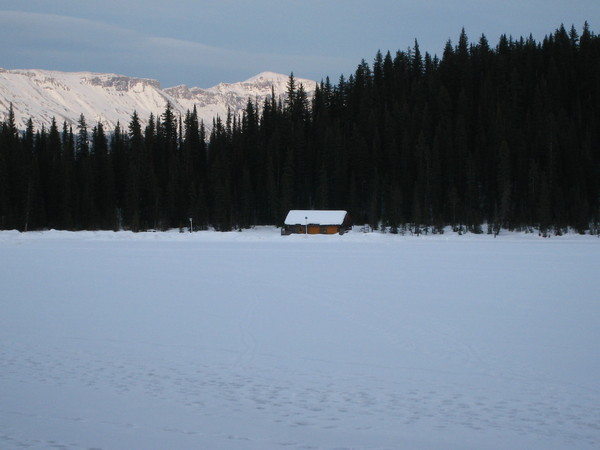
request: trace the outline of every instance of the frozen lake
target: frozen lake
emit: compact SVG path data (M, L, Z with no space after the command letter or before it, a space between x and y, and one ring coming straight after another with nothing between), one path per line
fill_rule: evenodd
M280 236L277 229L261 228L242 232L159 233L61 232L26 233L0 231L0 448L123 449L384 449L417 448L422 449L599 448L600 436L600 238L573 235L543 239L533 235L505 234L498 237L449 234L419 237L353 233L342 236Z

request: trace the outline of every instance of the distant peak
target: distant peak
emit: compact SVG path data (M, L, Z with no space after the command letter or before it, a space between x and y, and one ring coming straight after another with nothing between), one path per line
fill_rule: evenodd
M246 83L251 83L259 81L271 81L285 79L286 81L289 77L288 75L267 71L266 72L262 72L244 81Z

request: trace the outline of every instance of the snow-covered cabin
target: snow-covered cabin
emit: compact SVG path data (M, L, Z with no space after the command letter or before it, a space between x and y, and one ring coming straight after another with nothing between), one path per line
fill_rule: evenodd
M282 235L297 234L334 234L336 233L343 234L351 228L351 222L347 211L341 210L290 210L286 217L281 233Z

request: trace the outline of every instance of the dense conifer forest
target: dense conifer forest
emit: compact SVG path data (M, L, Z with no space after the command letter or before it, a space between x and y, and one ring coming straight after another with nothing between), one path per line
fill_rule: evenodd
M50 128L17 130L11 108L0 134L0 228L24 230L49 229L126 229L135 231L189 226L189 217L197 229L212 227L222 231L262 224L281 224L288 209L348 209L355 224L368 224L374 229L413 233L438 232L449 225L460 231L497 233L501 228L538 231L545 235L571 230L600 233L600 40L585 23L582 31L561 27L538 43L532 37L515 39L503 35L493 47L484 36L471 43L463 29L456 44L448 41L441 57L421 53L418 43L404 51L377 53L371 65L363 60L351 76L322 80L311 99L291 74L285 99L274 96L257 105L250 98L242 116L215 117L209 134L194 110L177 118L169 105L143 128L135 111L128 122L107 133L100 124L88 124L82 115L76 127L53 122Z

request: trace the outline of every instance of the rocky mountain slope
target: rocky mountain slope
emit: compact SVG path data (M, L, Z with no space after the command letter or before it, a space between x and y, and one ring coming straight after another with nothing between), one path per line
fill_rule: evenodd
M61 127L64 121L75 126L83 113L90 128L101 121L107 130L113 129L119 121L123 128L129 123L134 110L145 125L151 113L161 115L169 101L176 113L183 115L195 105L200 118L210 130L213 118L217 116L225 117L229 108L235 114L241 114L249 98L256 103L271 95L272 86L276 96L285 96L288 75L264 72L245 81L231 84L223 83L207 89L182 85L163 89L156 80L117 75L86 72L65 72L41 70L12 70L0 69L0 120L4 120L12 103L18 128L24 129L30 117L37 129L50 126L53 117ZM296 79L302 84L309 95L314 91L316 82L305 79Z

